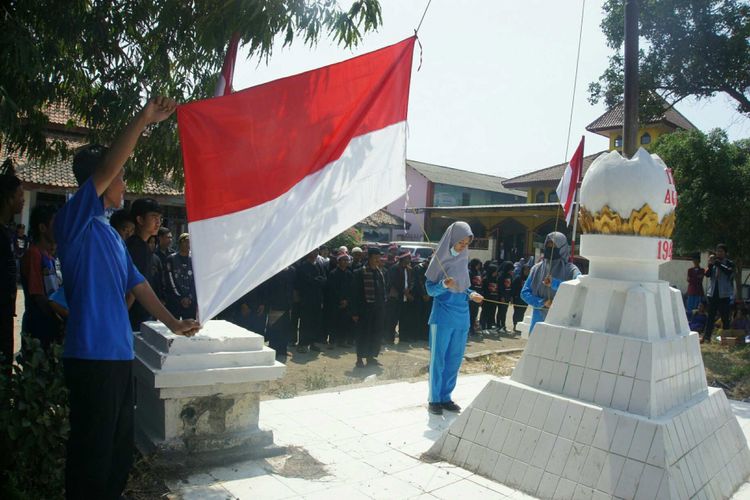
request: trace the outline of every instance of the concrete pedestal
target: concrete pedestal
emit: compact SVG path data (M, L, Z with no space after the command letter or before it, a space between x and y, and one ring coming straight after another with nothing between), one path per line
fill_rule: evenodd
M592 274L561 285L545 322L538 323L510 380L492 381L429 451L435 456L541 498L728 499L750 474L750 450L722 390L708 388L697 334L689 331L679 292L657 279L658 261L667 240L632 236L582 235L581 253L590 259Z
M142 323L141 333L135 337L136 433L138 446L147 453L156 452L164 459L198 463L223 463L234 460L272 455L279 451L273 444L273 434L258 427L260 393L267 388L268 382L283 375L286 366L275 361L275 351L264 346L263 337L225 321L209 321L196 336L190 338L174 335L160 322Z

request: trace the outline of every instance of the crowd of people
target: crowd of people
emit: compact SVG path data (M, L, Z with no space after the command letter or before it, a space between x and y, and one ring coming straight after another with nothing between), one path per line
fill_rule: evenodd
M695 255L692 260L693 265L687 272L688 287L685 306L691 331L697 331L701 336L701 343L711 343L714 330L717 326L725 330L733 330L732 335L740 335L746 338L750 333L750 324L747 307L741 300L735 300L734 288L736 267L734 263L729 257L727 245L719 243L708 258L708 264L705 268L700 265L700 255Z

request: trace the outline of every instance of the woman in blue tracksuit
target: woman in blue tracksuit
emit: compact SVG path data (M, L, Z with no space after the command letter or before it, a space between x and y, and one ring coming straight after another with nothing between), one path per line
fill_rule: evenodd
M450 397L455 386L459 369L463 358L469 327L469 299L480 304L483 299L481 295L470 290L471 283L468 270L468 247L473 237L473 233L467 223L458 221L450 225L443 236L425 274L427 293L434 298L429 323L430 329L429 342L431 354L429 370L429 413L440 415L445 410L459 412L460 408Z
M532 317L529 332L531 333L536 323L545 319L547 310L551 305L557 290L562 282L574 279L582 273L573 263L569 262L570 252L570 247L564 234L557 232L547 234L544 247L544 259L533 266L521 292L521 298L528 304L533 307Z

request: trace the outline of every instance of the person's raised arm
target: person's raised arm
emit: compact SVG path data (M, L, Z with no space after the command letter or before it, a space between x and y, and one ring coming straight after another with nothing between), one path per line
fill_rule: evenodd
M93 182L98 196L102 195L122 169L127 160L133 151L141 134L148 125L163 121L173 113L177 105L175 101L166 97L160 96L149 100L145 107L135 116L115 140L106 154L101 168L97 169L92 176Z

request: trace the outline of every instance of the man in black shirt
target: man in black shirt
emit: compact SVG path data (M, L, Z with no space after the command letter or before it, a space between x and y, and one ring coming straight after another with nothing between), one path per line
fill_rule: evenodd
M297 288L300 298L300 335L297 352L304 353L310 350L321 351L315 342L321 340L322 334L322 314L323 294L326 283L326 271L317 263L318 251L316 248L304 258L297 269Z
M153 254L147 243L148 239L157 234L162 220L162 210L158 202L151 198L142 198L134 201L131 206L130 213L135 226L135 233L126 241L126 245L135 266L149 283L153 290L161 290L161 276L154 276L154 267L151 262ZM135 301L129 309L129 317L133 331L139 331L142 322L153 319L141 304Z
M386 284L384 275L381 269L381 260L382 251L377 247L370 247L368 251L368 264L354 272L353 285L352 319L358 326L356 369L364 367L363 359L367 359L368 366L380 365L376 358L380 351L385 323Z
M190 254L190 241L188 233L182 233L178 239L178 252L170 256L167 260L166 274L168 281L167 302L168 308L175 317L185 319L195 319L197 309L195 285Z

